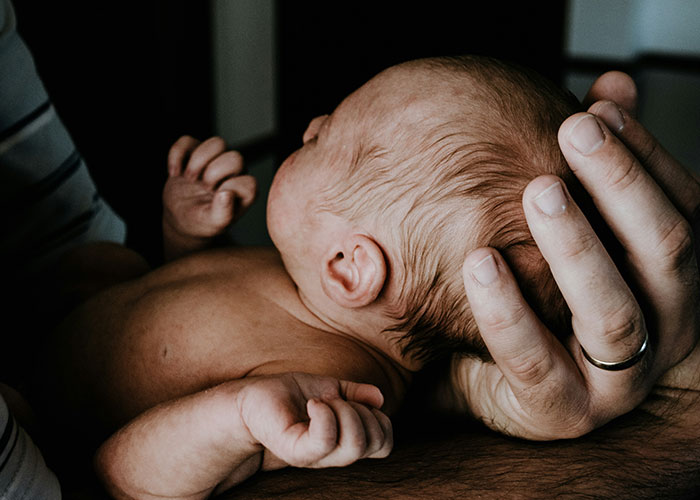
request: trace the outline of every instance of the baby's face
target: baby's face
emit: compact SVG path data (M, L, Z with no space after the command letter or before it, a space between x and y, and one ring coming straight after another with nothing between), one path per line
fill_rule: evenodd
M292 270L298 267L301 260L308 260L316 249L316 243L320 232L328 232L328 224L320 208L323 203L323 194L341 173L344 165L351 161L349 148L345 148L342 142L350 140L352 125L344 112L345 101L332 115L318 117L311 121L303 137L303 146L288 157L279 168L273 180L268 199L267 210L267 224L271 239L281 254L288 271L296 278Z
M287 263L287 259L298 253L308 253L313 234L321 229L319 219L324 201L323 197L347 171L352 162L362 135L376 137L382 134L383 127L377 124L376 117L395 118L394 122L400 122L396 110L403 107L395 102L400 94L394 82L382 76L376 77L346 98L330 116L325 115L312 120L303 136L303 146L286 159L276 173L269 193L267 209L267 223L271 238Z
M361 147L368 139L374 143L384 144L401 149L394 131L399 127L404 136L423 125L433 112L432 97L433 83L422 74L412 79L408 69L399 71L390 70L379 75L346 98L330 116L318 117L311 121L303 137L303 146L287 158L277 171L269 193L267 209L267 223L270 236L281 255L288 272L301 290L314 285L311 281L315 270L308 267L326 256L314 253L321 250L320 236L331 237L343 222L351 222L332 217L328 210L323 210L325 198L347 173Z

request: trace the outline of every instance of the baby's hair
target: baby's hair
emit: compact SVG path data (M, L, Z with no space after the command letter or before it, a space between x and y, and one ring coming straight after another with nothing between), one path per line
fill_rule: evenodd
M380 75L398 97L383 95L360 114L353 161L343 179L327 195L329 209L349 217L381 221L389 230L384 236L399 255L399 268L389 270L401 284L396 307L388 312L397 320L390 332L403 332L398 338L404 354L426 362L455 352L490 358L470 312L461 277L461 265L468 251L480 246L490 246L499 250L511 267L528 302L553 331L564 335L570 332L570 313L529 231L522 208L522 193L527 184L538 175L553 174L563 178L570 190L579 191L558 147L557 130L566 117L581 109L576 98L534 72L490 58L467 56L426 59L403 64ZM381 102L389 100L394 111L382 107Z

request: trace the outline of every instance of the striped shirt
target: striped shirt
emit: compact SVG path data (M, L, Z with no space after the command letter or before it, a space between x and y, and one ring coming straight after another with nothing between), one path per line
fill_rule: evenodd
M31 54L17 33L14 11L9 0L0 0L0 262L6 270L2 279L24 279L47 268L64 250L81 243L95 241L110 241L124 243L126 234L125 225L99 195L82 158L58 116L38 76ZM53 500L61 498L57 478L46 466L38 449L10 413L4 399L0 395L0 500ZM0 336L0 350L4 339Z
M112 241L124 243L126 234L125 225L99 195L83 160L57 114L38 76L30 53L16 31L14 13L9 0L0 0L0 133L0 261L13 263L16 272L37 272L71 246L90 241Z
M39 451L25 431L16 422L9 411L4 399L0 395L0 500L55 500L61 498L60 486L54 474L47 468Z

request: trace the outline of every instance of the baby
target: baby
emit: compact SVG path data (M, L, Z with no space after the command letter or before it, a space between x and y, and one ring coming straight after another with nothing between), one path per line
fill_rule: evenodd
M344 100L331 115L314 119L304 135L304 144L279 167L269 195L267 223L275 248L240 248L200 251L252 202L254 185L249 177L240 175L241 161L235 152L225 152L219 139L199 143L186 136L174 145L169 158L169 177L164 193L166 254L179 258L147 274L139 258L122 247L99 245L82 249L67 260L110 262L109 279L81 287L93 291L121 278L140 277L104 289L72 312L61 325L53 347L56 401L73 414L99 421L109 431L122 427L98 451L97 467L116 498L202 498L235 485L255 472L290 465L313 467L340 466L364 457L386 457L392 446L389 415L397 409L414 374L427 362L459 354L489 357L469 312L460 271L465 254L475 247L488 245L500 250L515 270L528 300L554 331L567 331L568 311L527 228L521 206L521 192L532 178L548 173L572 180L555 139L560 122L579 108L576 100L539 76L490 59L465 57L418 60L387 69Z

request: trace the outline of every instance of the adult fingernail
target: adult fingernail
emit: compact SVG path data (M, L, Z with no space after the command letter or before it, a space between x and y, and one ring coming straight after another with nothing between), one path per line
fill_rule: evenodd
M559 182L555 182L540 192L534 199L534 201L538 208L544 213L549 216L556 216L564 213L568 205L568 201L561 184Z
M587 155L592 153L598 149L604 142L604 135L599 125L593 116L587 114L580 118L574 125L569 134L570 141L574 148L582 154Z
M621 132L624 127L625 123L624 115L623 115L619 106L612 102L605 102L596 113L606 124L610 129L616 132Z
M494 282L498 275L498 271L496 263L492 255L489 255L476 263L472 270L472 275L477 282L483 286L487 286Z

